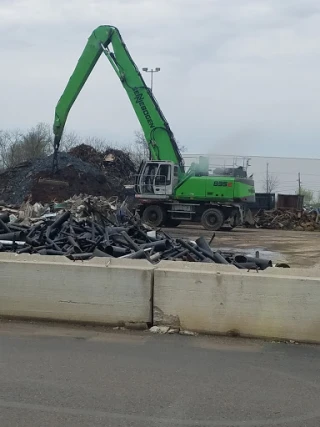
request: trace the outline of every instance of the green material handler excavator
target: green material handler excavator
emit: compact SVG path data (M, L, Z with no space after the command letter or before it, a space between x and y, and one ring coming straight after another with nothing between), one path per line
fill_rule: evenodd
M135 184L135 196L138 202L138 211L144 222L155 227L164 226L177 226L182 221L201 222L204 228L210 230L219 230L227 221L232 227L237 225L241 219L244 204L255 201L254 181L248 178L245 171L226 176L213 176L209 174L209 160L201 156L198 163L193 163L187 171L175 138L153 94L144 81L139 70L132 59L117 28L104 25L94 30L90 37L62 95L56 107L54 125L54 153L53 168L55 172L58 167L58 153L60 142L68 114L101 54L105 54L121 82L130 100L144 133L150 151L150 160L141 163Z

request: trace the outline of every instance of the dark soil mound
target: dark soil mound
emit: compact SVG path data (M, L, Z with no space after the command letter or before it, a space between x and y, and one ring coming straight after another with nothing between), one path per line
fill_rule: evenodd
M98 196L102 195L106 197L123 194L124 190L123 186L117 175L103 173L101 169L78 158L66 153L59 153L59 172L53 176L51 175L52 161L52 155L46 158L24 163L14 168L8 169L0 174L0 199L6 203L19 205L26 199L31 196L33 202L40 201L44 203L52 201L62 201L76 194L84 193Z
M91 146L84 144L75 147L69 151L69 154L94 165L100 169L107 177L118 178L122 184L128 184L132 183L136 172L134 163L132 161L129 154L121 150L109 148L100 152Z

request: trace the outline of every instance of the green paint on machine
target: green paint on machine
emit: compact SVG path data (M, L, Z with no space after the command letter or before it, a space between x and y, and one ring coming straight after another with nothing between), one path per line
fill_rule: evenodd
M106 56L125 90L142 128L150 151L151 160L141 165L136 184L137 197L143 198L147 203L159 205L162 211L160 216L164 218L194 220L203 214L206 209L212 209L213 203L217 204L215 209L223 211L223 219L227 217L226 208L233 214L237 203L253 202L255 197L254 183L252 179L235 176L209 176L209 166L207 157L200 157L198 164L193 164L186 173L184 161L173 133L151 90L146 84L138 68L131 57L118 29L114 26L102 25L95 29L90 36L74 70L56 107L54 122L54 161L53 170L57 169L57 154L63 132L69 112L96 64L102 54ZM174 205L178 201L179 203L195 201L198 207L193 209L178 209L174 206L168 207L170 203ZM189 216L177 217L177 213L192 212ZM229 209L231 203L235 203L234 208ZM209 222L204 219L205 224Z

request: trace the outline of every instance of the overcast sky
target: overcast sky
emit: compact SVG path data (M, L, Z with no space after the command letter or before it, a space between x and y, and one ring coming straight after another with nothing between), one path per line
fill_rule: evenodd
M25 0L0 0L0 91L0 129L17 128L25 129L41 122L53 123L55 106L92 31L99 25L108 24L118 27L129 50L138 67L161 67L161 72L155 76L154 92L167 119L178 140L187 147L188 152L255 155L320 157L320 0ZM86 135L94 135L123 143L132 141L134 131L140 127L132 108L120 83L106 58L102 56L68 117L67 129Z

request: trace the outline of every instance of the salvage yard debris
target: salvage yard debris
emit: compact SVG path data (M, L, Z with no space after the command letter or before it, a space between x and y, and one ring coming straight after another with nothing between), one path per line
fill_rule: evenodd
M143 224L127 210L125 203L118 203L115 198L108 200L97 197L82 197L78 196L68 200L63 203L44 206L39 204L33 205L26 203L14 214L9 210L0 211L0 251L21 254L58 255L65 256L72 260L86 260L95 257L139 259L145 259L154 264L161 260L165 260L213 263L233 265L240 269L255 270L263 270L272 266L271 260L263 259L211 249L204 237L198 238L195 242L188 239L173 238L160 229L156 231Z
M133 181L135 172L134 165L129 156L120 150L106 150L97 161L93 161L92 153L86 157L87 150L95 148L82 145L74 148L71 153L59 153L59 172L52 177L52 155L47 157L23 163L0 173L0 200L8 204L19 204L31 197L33 202L41 202L62 201L81 193L107 197L114 196L123 197L125 190L124 185Z
M69 152L69 154L80 159L84 162L90 163L101 170L106 176L118 178L121 184L127 184L131 182L136 173L136 168L128 153L118 149L107 148L102 151L98 151L93 146L82 144L72 148Z
M291 210L275 209L270 211L262 210L258 211L251 222L246 224L247 227L252 227L268 229L280 229L302 231L316 231L320 230L320 217L319 212L315 210L309 211Z

